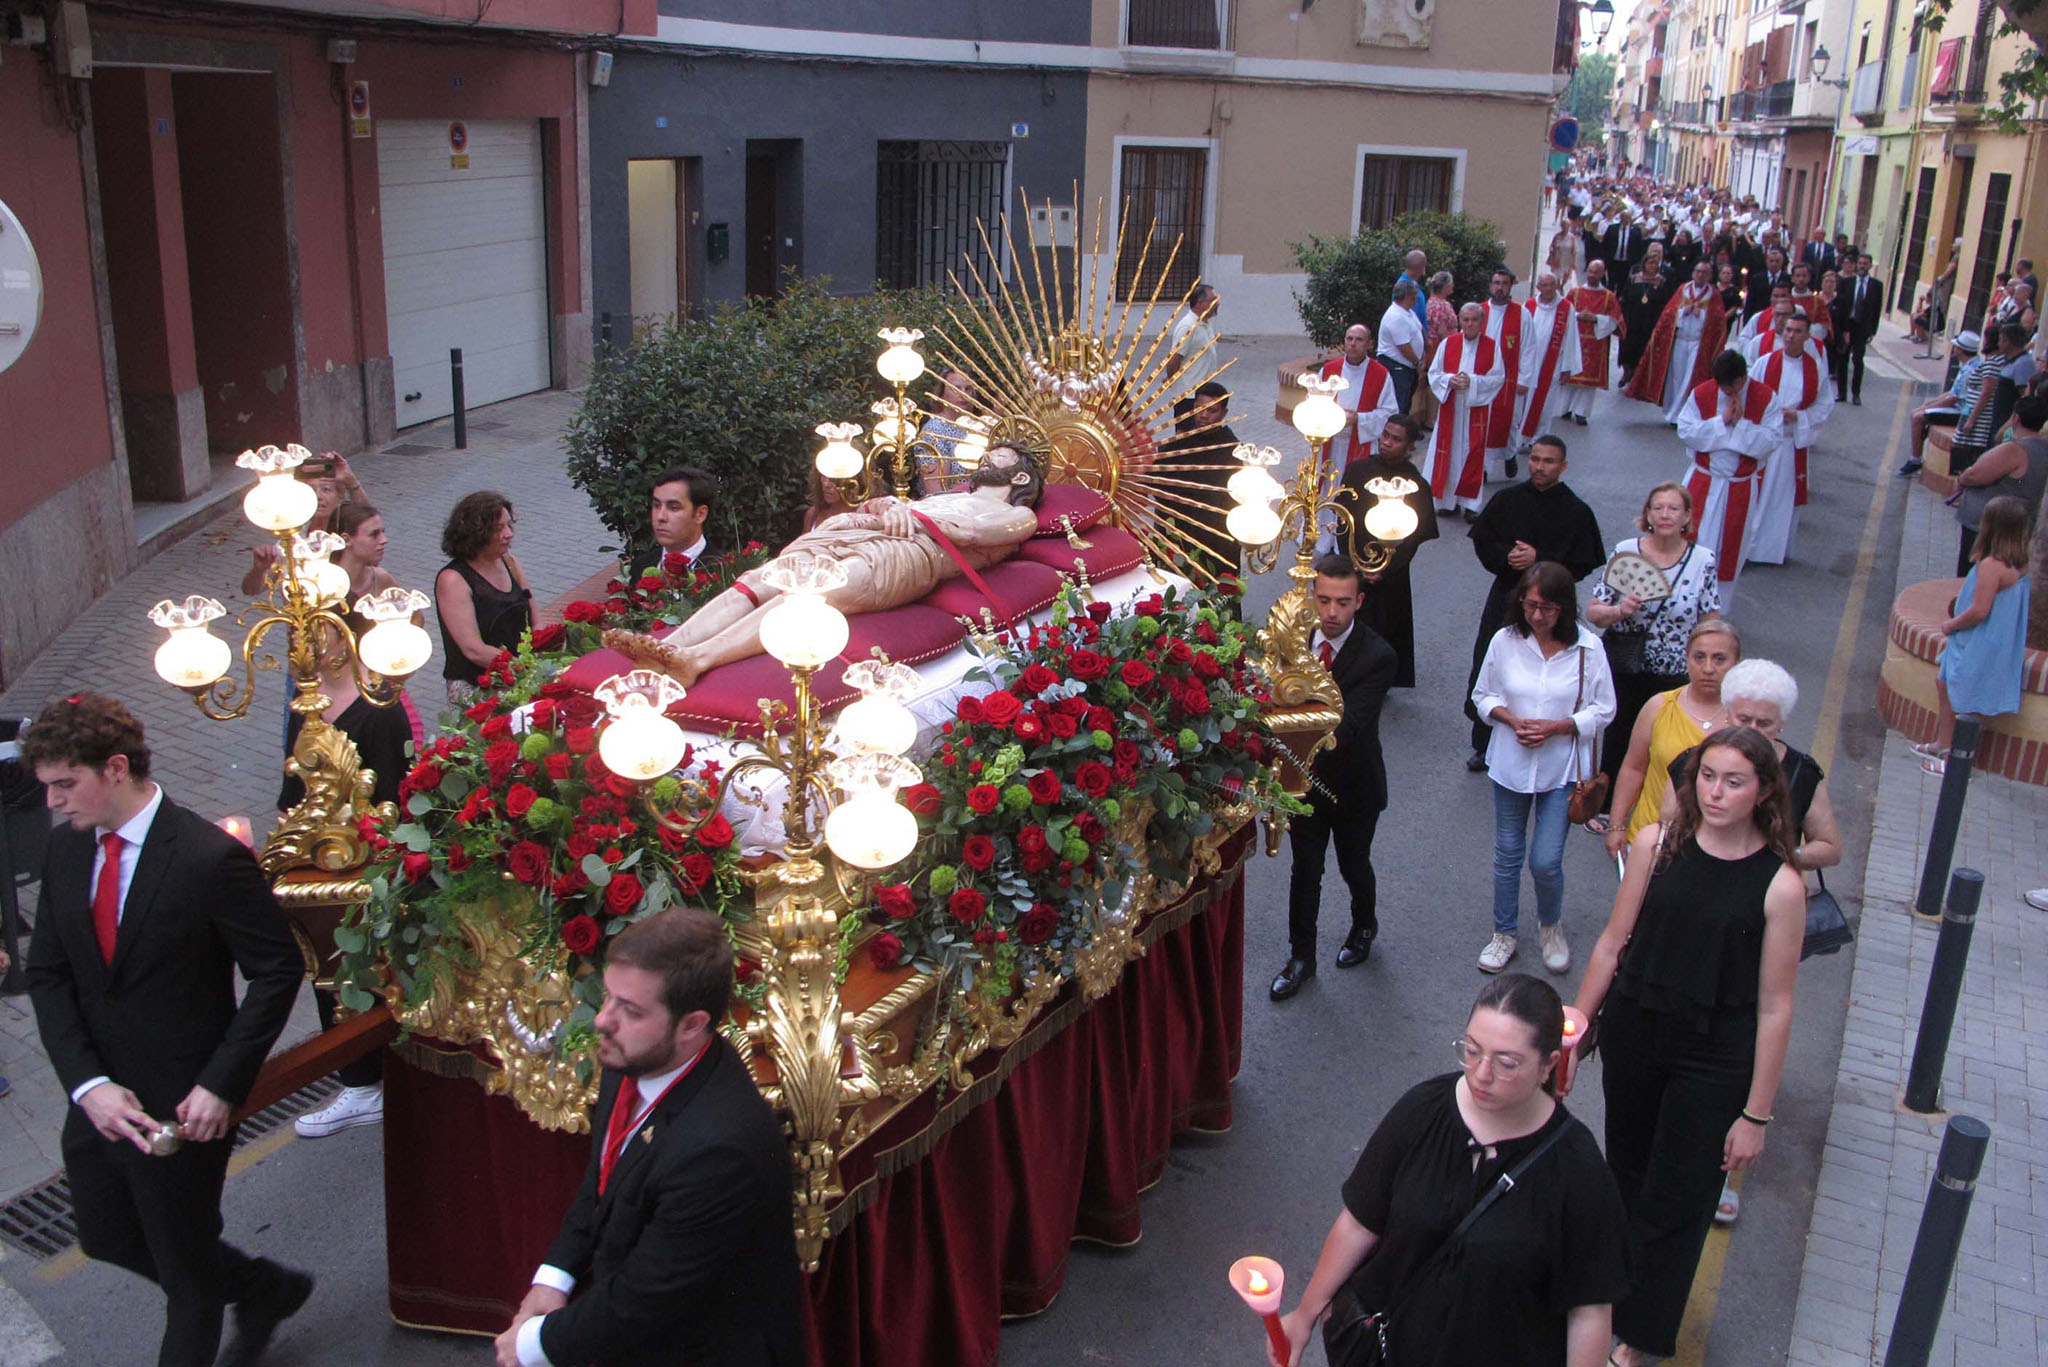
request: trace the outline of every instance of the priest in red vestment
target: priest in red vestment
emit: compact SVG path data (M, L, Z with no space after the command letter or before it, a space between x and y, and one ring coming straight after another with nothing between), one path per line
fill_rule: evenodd
M1580 365L1579 332L1572 306L1560 293L1556 275L1547 269L1537 276L1535 296L1522 305L1525 314L1523 332L1526 361L1524 369L1531 379L1517 428L1518 449L1527 449L1538 436L1550 434L1566 398L1562 378L1578 371Z
M1704 259L1694 265L1691 281L1672 296L1656 325L1644 355L1625 391L1629 397L1661 406L1668 422L1677 425L1694 389L1708 379L1715 356L1721 351L1726 333L1726 312L1711 282L1712 265Z
M1323 378L1341 377L1346 387L1336 395L1337 402L1350 416L1350 423L1328 444L1329 458L1341 473L1350 462L1369 458L1387 419L1396 412L1396 395L1391 373L1373 357L1374 335L1369 325L1354 322L1345 332L1342 355L1324 362L1320 373Z
M1790 310L1780 322L1780 344L1754 372L1778 395L1784 416L1781 445L1764 470L1748 553L1751 561L1780 565L1790 558L1794 547L1799 507L1806 503L1808 456L1835 404L1834 390L1819 348L1812 343L1806 317Z
M1490 405L1510 379L1493 339L1485 335L1486 306L1475 302L1464 305L1460 312L1460 331L1447 337L1431 359L1426 381L1441 407L1425 467L1438 510L1462 509L1469 516L1478 512L1483 498Z
M1526 314L1512 299L1514 276L1504 268L1492 273L1484 334L1494 342L1504 370L1504 383L1489 408L1486 442L1486 452L1491 469L1507 479L1515 478L1514 457L1522 441L1517 433L1532 379L1523 346Z
M1564 378L1565 398L1562 418L1586 427L1596 393L1610 388L1613 340L1618 335L1625 335L1625 324L1619 298L1605 283L1605 262L1597 259L1587 263L1586 283L1568 295L1579 331L1580 369Z
M1761 491L1762 473L1783 440L1782 406L1775 391L1749 375L1747 364L1738 352L1726 351L1714 357L1710 378L1688 394L1682 407L1677 432L1687 451L1689 466L1685 482L1697 516L1695 539L1715 551L1723 615L1732 615L1736 581L1746 560L1754 505Z

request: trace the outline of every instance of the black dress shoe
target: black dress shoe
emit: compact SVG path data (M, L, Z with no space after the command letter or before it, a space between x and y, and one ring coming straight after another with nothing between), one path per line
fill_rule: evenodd
M1284 1001L1295 995L1316 972L1312 960L1304 957L1291 957L1273 981L1270 988L1271 1000Z
M1510 456L1505 459L1504 467L1505 477L1511 480L1517 477L1518 471L1518 462L1514 456Z
M1466 758L1465 767L1470 772L1484 772L1487 768L1487 761L1484 752L1475 750Z
M1923 467L1924 462L1916 459L1909 459L1900 466L1897 472L1898 476L1904 478L1911 478L1917 475Z
M233 1316L234 1331L216 1367L250 1367L260 1360L280 1325L305 1305L314 1287L314 1279L306 1273L272 1264L275 1273L264 1288L235 1305Z
M1376 929L1354 929L1345 939L1335 957L1335 963L1340 968L1350 968L1366 962L1370 957L1372 946L1377 934Z
M1860 394L1852 395L1851 402L1852 406L1861 406L1861 401Z

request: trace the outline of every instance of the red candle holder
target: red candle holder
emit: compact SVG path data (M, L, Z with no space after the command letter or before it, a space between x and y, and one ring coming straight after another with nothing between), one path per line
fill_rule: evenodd
M1579 1059L1578 1050L1588 1031L1588 1022L1584 1014L1573 1007L1564 1007L1565 1022L1558 1071L1558 1089L1561 1094L1568 1094L1572 1086Z
M1277 1360L1284 1364L1288 1361L1290 1346L1278 1312L1284 1289L1284 1271L1274 1259L1253 1255L1240 1258L1230 1266L1229 1279L1232 1287L1253 1311L1261 1316Z

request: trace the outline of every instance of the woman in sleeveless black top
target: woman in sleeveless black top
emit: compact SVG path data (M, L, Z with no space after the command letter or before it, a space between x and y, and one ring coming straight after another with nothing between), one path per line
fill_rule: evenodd
M516 520L509 500L494 491L478 491L462 498L452 511L442 534L442 548L452 558L437 575L435 589L436 609L444 645L444 672L450 705L461 707L471 700L481 674L500 650L516 650L524 633L530 628L532 593L518 562L510 553Z
M1746 1170L1761 1155L1789 1043L1793 993L1804 930L1804 886L1792 860L1792 831L1780 766L1771 742L1753 729L1732 727L1714 732L1701 746L1691 783L1681 785L1675 819L1643 828L1633 843L1611 918L1590 958L1575 1006L1600 1022L1609 1163L1627 1206L1640 1275L1634 1290L1614 1307L1615 1363L1627 1367L1674 1354L1681 1318L1726 1172Z

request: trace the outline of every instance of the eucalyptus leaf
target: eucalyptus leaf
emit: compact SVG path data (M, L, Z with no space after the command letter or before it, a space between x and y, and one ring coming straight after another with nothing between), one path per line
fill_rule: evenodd
M599 855L593 853L584 856L579 866L594 887L603 888L610 882L612 875L611 866L607 865Z

